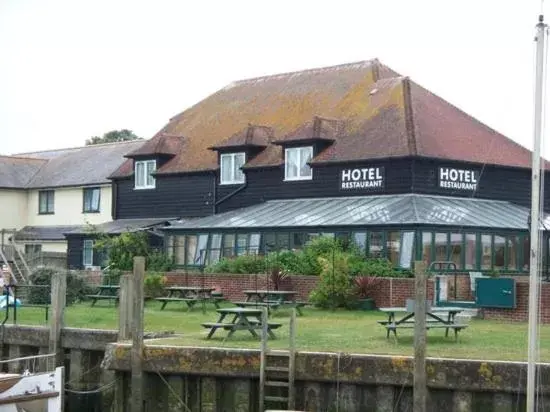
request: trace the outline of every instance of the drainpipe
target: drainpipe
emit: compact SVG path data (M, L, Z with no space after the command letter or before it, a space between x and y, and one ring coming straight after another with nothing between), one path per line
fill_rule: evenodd
M247 187L247 183L245 181L245 183L232 192L220 199L219 201L215 202L215 206L219 205L220 204L229 199L243 190Z
M212 210L212 214L215 215L217 211L216 212L217 200L217 172L215 171L212 172L213 176L213 191L212 189L213 197Z

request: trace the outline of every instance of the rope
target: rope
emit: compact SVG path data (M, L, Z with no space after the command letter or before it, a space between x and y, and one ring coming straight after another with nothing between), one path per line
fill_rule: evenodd
M66 393L82 395L90 394L94 394L106 391L110 389L114 386L117 381L116 378L115 380L96 389L95 390L83 391L74 390L65 388Z

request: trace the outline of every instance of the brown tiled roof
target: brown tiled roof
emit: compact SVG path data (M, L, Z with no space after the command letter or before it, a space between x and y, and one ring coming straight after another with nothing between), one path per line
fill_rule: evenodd
M249 124L270 126L274 137L270 143L324 137L334 140L333 144L314 158L313 163L335 162L416 155L430 157L530 168L530 152L447 102L385 66L377 60L372 60L331 67L275 75L235 82L218 91L172 119L150 142L156 142L162 134L184 136L176 155L158 170L157 174L217 169L217 154L208 148L237 145L249 134ZM244 167L264 167L282 165L282 147L277 144L270 144ZM114 176L132 175L133 168L129 159ZM323 120L315 126L315 117L338 120L333 122Z
M223 148L240 147L251 146L264 147L268 146L273 136L273 131L272 127L250 124L246 127L225 140L209 148L214 150Z
M339 119L331 119L318 116L314 116L312 120L301 125L293 131L274 141L275 144L282 144L294 142L307 141L318 139L330 141L333 141L341 137L343 132L344 122Z
M159 133L153 138L147 141L142 146L124 156L130 158L139 156L160 155L168 155L173 156L179 153L183 143L183 136L170 135L165 133Z

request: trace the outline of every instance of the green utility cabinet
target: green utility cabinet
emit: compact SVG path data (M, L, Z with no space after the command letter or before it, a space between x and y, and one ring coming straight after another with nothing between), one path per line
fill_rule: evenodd
M516 283L515 279L509 278L476 278L476 306L490 308L516 308Z

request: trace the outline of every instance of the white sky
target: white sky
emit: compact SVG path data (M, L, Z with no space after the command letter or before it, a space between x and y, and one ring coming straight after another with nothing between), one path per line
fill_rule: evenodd
M249 1L89 0L0 0L0 154L83 145L86 138L115 129L127 128L148 139L173 116L234 80L276 73L377 58L398 72L411 78L485 123L524 145L532 148L532 114L534 59L534 32L541 0L396 0L318 1L292 0Z

